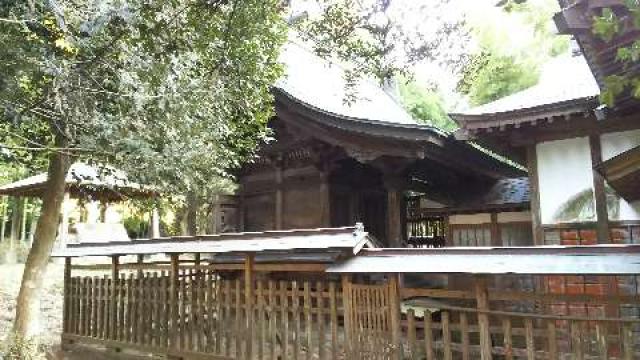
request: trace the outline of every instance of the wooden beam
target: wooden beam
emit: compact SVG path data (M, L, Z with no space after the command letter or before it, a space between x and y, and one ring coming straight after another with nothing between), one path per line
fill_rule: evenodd
M609 222L608 218L607 203L604 179L600 173L595 169L602 161L601 143L599 135L589 135L589 140L591 155L594 195L597 223L596 227L597 233L597 241L599 244L610 243Z
M71 270L72 268L72 258L66 256L64 270L63 293L63 330L62 332L63 334L69 331L69 319L70 307L69 309L70 293ZM61 343L64 349L65 342L63 340Z
M541 222L540 197L537 156L536 145L534 144L528 146L526 151L527 157L527 166L530 185L530 209L532 221L532 228L534 245L539 246L544 245L544 233Z
M352 318L353 312L352 303L351 280L352 275L348 274L342 274L341 279L343 299L343 315L344 323L345 345L346 358L351 358L354 354L352 353L353 349L353 335Z
M481 360L492 360L492 345L490 329L489 314L488 316L489 306L488 293L486 281L486 277L480 276L476 276L474 279L474 284L478 314L478 324L480 336L480 342Z

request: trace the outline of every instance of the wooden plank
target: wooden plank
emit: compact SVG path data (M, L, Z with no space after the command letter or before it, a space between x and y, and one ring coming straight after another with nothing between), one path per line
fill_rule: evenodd
M246 351L245 358L250 359L253 357L253 335L254 325L253 316L254 284L255 279L254 268L254 254L245 254L244 273L245 283L244 285L246 317Z
M178 287L179 275L178 271L179 261L179 255L175 254L171 254L171 269L169 275L169 330L168 328L169 336L169 349L178 349Z
M263 281L259 279L256 280L257 310L257 344L257 359L264 359L265 351L264 346L266 342L266 332L265 317L264 290Z
M241 286L241 281L237 278L234 282L234 297L235 301L234 306L235 317L234 326L234 334L233 334L235 345L235 354L234 352L236 358L241 358L242 354L242 339L244 339L243 332L244 328L242 318L242 309Z
M622 326L622 335L623 349L624 353L623 356L624 360L630 360L634 358L634 339L632 325L627 323Z
M277 328L277 320L278 310L276 301L275 288L275 283L272 279L268 279L268 291L269 327L270 343L269 350L270 356L268 357L272 360L277 360L277 354L276 349L278 345Z
M505 360L513 360L513 347L512 328L511 321L509 317L502 317L503 339L503 344L504 350Z
M450 314L447 310L441 313L442 337L444 356L444 360L452 360L451 336L450 323Z
M407 333L409 349L410 359L419 359L418 355L418 351L416 333L416 327L414 309L409 309L406 314L407 318Z
M63 280L63 333L69 332L70 318L71 313L70 309L71 291L71 274L72 260L70 257L66 257L65 260ZM4 229L4 218L2 225ZM2 234L0 237L4 236Z
M280 307L282 319L282 352L281 359L288 359L289 357L289 305L287 293L287 284L284 280L279 282L280 303Z
M298 282L294 280L292 283L292 294L293 308L292 313L294 317L294 327L293 329L294 333L292 337L293 343L293 359L298 360L298 357L300 349L301 325L300 318L301 313L300 308L300 300L298 290L299 286Z
M317 330L318 334L318 360L324 360L326 357L326 328L325 330L326 322L326 300L323 295L326 282L321 281L317 281L315 294L318 312L316 317L318 326Z
M595 327L597 342L598 354L600 359L604 360L608 359L608 354L607 331L607 325L596 321Z
M338 319L337 298L336 283L330 281L329 286L329 299L330 315L331 337L331 351L332 359L337 359L339 351L338 336Z
M125 309L126 304L127 288L126 283L126 279L124 274L120 274L118 287L119 291L118 316L118 331L117 340L124 341L126 332L125 325L126 307Z
M126 281L126 295L127 299L126 310L126 314L125 318L126 328L125 332L126 332L124 341L131 343L133 342L133 333L132 329L134 325L133 312L133 281L134 281L133 277L133 273L129 273L128 277Z
M305 359L311 360L313 351L312 317L311 310L311 294L310 285L309 281L304 281L303 286L303 293L305 325L305 338L306 342L305 347Z
M468 313L462 312L459 314L460 318L460 329L462 344L462 356L463 360L469 360L470 347L469 338L469 334L467 314Z
M527 356L527 360L535 360L535 347L534 340L533 323L531 318L524 318L525 332L525 336Z
M423 320L424 324L424 340L425 352L426 360L434 360L434 345L432 329L432 315L429 311L425 311Z
M234 325L231 322L232 293L231 290L231 280L224 280L225 303L225 307L223 321L221 325L220 329L224 328L224 339L225 347L224 353L227 357L231 355L231 345L233 334Z
M477 276L474 279L474 285L476 296L476 301L478 312L478 322L480 337L481 359L484 360L492 360L492 349L489 319L487 312L489 309L488 293L486 283L486 278Z
M580 329L580 323L576 321L570 321L571 347L571 352L575 355L575 360L584 360L584 351L583 346L582 335Z
M110 295L109 291L110 289L109 284L109 280L108 275L104 275L102 279L103 294L102 305L101 303L102 309L102 338L108 341L109 337L109 303Z
M112 262L111 275L110 286L111 284L110 295L110 308L109 312L110 316L109 318L110 338L112 340L116 340L117 327L118 293L118 288L117 288L119 276L119 256L111 256Z
M547 320L547 333L548 351L547 355L550 360L558 360L558 350L556 334L556 327L555 320Z
M392 355L391 359L400 360L403 352L401 338L402 330L401 332L400 313L400 304L399 283L398 274L388 274L389 281L388 285L389 303L389 312L391 337Z
M98 278L96 277L92 277L92 284L93 288L92 293L92 308L93 306L92 314L92 318L91 323L92 321L91 337L96 338L98 337L98 323L99 295L100 297Z

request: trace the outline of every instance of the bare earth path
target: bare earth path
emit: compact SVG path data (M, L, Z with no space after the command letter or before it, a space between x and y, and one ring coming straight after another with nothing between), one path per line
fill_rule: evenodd
M51 263L45 276L44 287L44 291L42 295L40 321L40 326L42 330L41 345L48 346L59 343L61 326L62 310L63 274L63 265ZM11 330L15 312L15 300L18 293L23 270L23 265L0 265L0 342L4 341Z

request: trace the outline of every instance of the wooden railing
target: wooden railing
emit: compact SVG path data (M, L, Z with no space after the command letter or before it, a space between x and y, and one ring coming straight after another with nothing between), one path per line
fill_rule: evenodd
M247 301L244 278L232 279L205 266L191 267L181 266L175 284L166 272L132 272L115 280L109 277L70 277L65 290L65 311L63 340L65 344L80 343L96 344L119 351L130 349L160 355L208 357L215 359L309 359L337 359L344 354L344 338L339 320L342 311L340 283L328 281L280 281L255 279L251 299ZM251 304L247 313L247 302Z
M249 282L241 271L220 271L221 265L186 265L173 262L167 272L165 264L116 265L118 277L65 276L63 345L82 344L99 345L118 352L132 350L164 356L188 359L440 359L448 360L459 359L640 359L640 322L639 318L568 316L508 311L510 302L531 303L533 311L545 311L546 305L560 302L617 306L640 306L639 296L550 295L520 292L491 292L481 282L474 291L418 288L402 288L395 274L382 278L360 278L356 281L346 274L340 283L321 273L287 273L286 280L259 272L253 274ZM442 299L436 305L407 307L408 300L417 298ZM86 271L89 267L76 266Z

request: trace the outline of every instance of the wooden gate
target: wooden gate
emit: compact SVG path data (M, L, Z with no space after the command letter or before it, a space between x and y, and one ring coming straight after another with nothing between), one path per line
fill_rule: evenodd
M357 359L391 359L394 352L392 331L393 327L392 315L393 301L390 282L379 284L359 284L353 283L343 284L345 298L348 302L348 308L345 314L348 318L345 322L347 327L350 346L350 358Z

